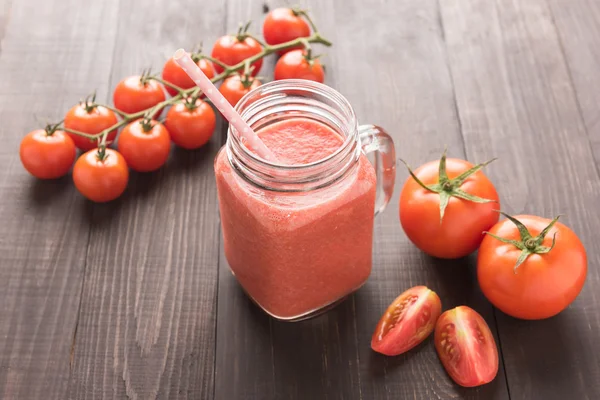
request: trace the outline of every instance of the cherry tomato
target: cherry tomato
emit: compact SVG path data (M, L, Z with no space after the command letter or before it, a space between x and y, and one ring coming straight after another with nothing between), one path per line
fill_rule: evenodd
M171 58L169 58L163 67L162 76L163 80L167 81L183 89L193 88L195 84L183 69ZM211 80L214 76L214 71L211 63L205 59L199 59L197 64L207 77ZM177 94L177 90L165 85L165 88L170 95L173 96Z
M556 222L544 236L538 236L552 221L537 216L527 215L520 215L512 218L523 224L531 236L522 238L516 224L509 219L502 220L493 227L483 241L478 251L477 272L479 284L483 293L492 304L505 313L517 318L532 320L548 318L558 314L574 301L583 288L587 273L587 256L583 244L574 232L562 223ZM521 249L514 244L501 242L497 237L514 241L520 245ZM517 261L525 250L526 259L517 267ZM555 243L552 247L555 234Z
M427 163L414 171L414 176L432 190L425 189L410 175L400 193L399 211L401 224L407 236L419 249L434 257L450 259L464 257L477 249L484 236L483 232L491 228L498 220L499 198L494 186L481 171L472 169L473 165L466 161L458 159L445 159L445 153L441 160ZM439 166L442 162L446 164L447 178L440 178ZM440 202L444 197L448 199L442 218ZM488 201L483 203L465 199L464 196L476 196L477 201ZM471 171L469 176L464 180L458 176Z
M221 85L219 90L232 106L236 107L235 106L243 96L251 90L256 88L261 85L261 82L257 79L250 77L242 78L238 75L234 75L225 79ZM244 80L247 78L248 82L244 83Z
M441 312L441 302L437 294L424 286L416 286L404 292L393 301L379 321L371 340L371 346L374 351L390 356L399 355L415 347L429 336L433 331L437 320Z
M119 137L118 145L118 149L131 169L140 172L148 172L157 170L166 163L170 152L170 137L168 132L164 125L154 120L139 119L130 123L124 127Z
M97 149L91 150L81 155L75 163L73 170L73 178L75 186L81 194L90 200L96 202L107 202L118 198L124 191L128 182L129 173L126 162L122 155L118 152L112 149L107 148L105 158L101 161Z
M64 120L64 124L65 128L74 130L89 134L97 134L106 129L114 125L118 122L117 117L113 111L101 106L88 107L84 102L71 108L67 113ZM75 143L76 147L84 151L90 150L96 148L98 144L97 142L75 134L67 133ZM108 134L107 141L112 142L115 138L117 134L116 128Z
M55 179L66 175L73 164L76 156L76 148L74 142L65 132L58 130L53 131L41 129L37 129L27 134L20 143L20 158L23 165L28 172L39 179Z
M466 306L460 306L443 313L439 318L435 328L434 341L439 358L450 377L458 384L465 387L472 387L482 385L490 382L496 377L499 365L498 352L494 338L485 320L474 310Z
M283 55L277 62L274 71L274 76L275 80L290 79L301 79L310 80L322 83L324 82L324 72L319 59L307 60L304 50L293 50Z
M212 136L215 128L216 122L215 114L211 106L207 103L197 98L191 105L189 100L185 103L179 102L172 106L167 115L165 125L169 132L172 140L176 145L186 149L196 149L206 144Z
M275 45L293 40L302 37L306 37L310 36L310 29L309 25L300 15L289 8L276 8L267 15L263 24L263 35L266 43L270 45ZM302 45L288 49L277 51L281 55L293 49L302 48Z
M216 59L227 65L232 66L241 62L248 58L261 52L263 47L253 38L242 35L241 36L229 35L225 35L218 39L213 48L211 56ZM259 59L252 64L253 69L251 73L252 76L256 76L260 70L262 65L262 59ZM218 74L224 71L223 67L216 63L214 63L214 68Z
M140 76L131 76L119 82L116 87L113 94L113 101L114 105L117 109L126 113L136 113L148 109L165 100L166 97L162 87L157 81L150 79L143 81ZM160 112L153 116L156 118Z

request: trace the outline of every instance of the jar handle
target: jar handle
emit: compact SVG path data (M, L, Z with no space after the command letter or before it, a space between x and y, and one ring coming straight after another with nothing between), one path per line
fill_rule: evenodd
M361 125L358 129L363 152L367 154L375 152L375 167L377 182L376 188L375 215L383 211L389 202L393 194L396 173L395 169L396 163L395 149L393 141L389 134L385 130L378 126L372 125Z

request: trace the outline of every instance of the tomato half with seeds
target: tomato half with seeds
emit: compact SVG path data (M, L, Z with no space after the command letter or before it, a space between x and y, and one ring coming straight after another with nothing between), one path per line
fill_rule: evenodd
M372 337L371 346L374 351L390 356L399 355L415 347L429 336L433 331L437 320L441 312L441 302L437 294L425 286L417 286L407 290L397 297L387 309L378 324Z
M460 306L443 313L439 318L436 325L434 338L436 350L443 365L450 377L458 384L465 387L474 387L491 382L497 375L499 363L497 346L488 325L481 315L468 306Z

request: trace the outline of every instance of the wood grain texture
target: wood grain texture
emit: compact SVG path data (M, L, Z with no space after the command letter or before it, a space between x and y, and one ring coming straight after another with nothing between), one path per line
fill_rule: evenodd
M54 181L37 181L24 170L19 159L18 150L21 139L29 131L43 126L45 118L58 122L67 110L93 86L101 87L108 81L115 37L110 32L110 22L116 15L116 2L111 0L90 4L84 9L78 8L79 1L43 2L28 0L0 2L0 136L2 144L0 148L0 308L0 399L64 399L68 383L70 352L82 285L89 228L87 221L89 209L73 188L70 176ZM87 43L94 43L94 53L90 52Z
M75 399L155 399L209 399L213 396L216 293L218 246L218 215L212 163L220 142L218 133L207 146L197 151L173 150L166 166L151 174L132 174L125 196L110 204L94 206L92 217L87 221L92 227L80 316L74 348L73 371L69 387L69 397ZM117 41L110 87L114 87L119 80L149 67L159 72L166 60L179 47L191 48L201 40L211 44L223 27L222 5L207 1L139 1L121 1L118 17Z
M600 228L600 216L597 211L600 183L586 133L549 9L545 1L516 2L499 0L494 2L453 0L440 2L457 100L468 155L499 158L500 168L490 168L489 174L502 190L505 210L511 213L530 213L551 217L561 213L565 214L564 222L580 236L588 252L589 271L585 287L576 301L560 315L543 321L519 321L498 312L498 323L511 399L595 399L600 397L600 345L597 340L600 324L598 296L600 281L598 269L600 243L594 238Z
M576 91L576 95L598 169L600 170L600 83L597 78L597 71L600 64L600 3L592 0L576 0L570 1L548 0L552 16L557 28L560 45L565 57L572 82Z
M330 312L315 319L298 323L273 322L247 299L229 272L225 257L221 255L220 264L216 381L216 399L332 399L461 398L508 399L502 367L498 379L491 385L473 390L460 389L450 381L438 360L432 342L428 341L405 356L390 358L379 356L370 349L370 339L378 319L390 302L405 289L418 284L425 284L437 291L447 308L467 303L485 315L493 330L495 325L491 307L478 292L469 266L472 260L463 260L453 263L440 262L426 257L409 243L399 224L397 206L400 186L408 174L399 168L396 193L387 209L376 221L373 272L367 284L355 295ZM338 90L350 101L362 123L375 123L386 127L395 139L399 155L416 165L439 157L446 143L454 156L462 156L463 149L436 1L409 1L390 7L384 2L341 1L327 2L305 2L324 35L335 43L333 48L321 50L328 54L323 60L327 67L326 83ZM251 17L256 19L261 11L259 5L240 1L229 7L228 26L231 30L240 22ZM281 2L267 2L270 9L281 6ZM265 66L261 75L270 70Z

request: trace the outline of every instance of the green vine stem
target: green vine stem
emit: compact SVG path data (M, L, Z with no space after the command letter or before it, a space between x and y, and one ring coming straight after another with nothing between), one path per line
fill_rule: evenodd
M89 113L94 108L100 106L104 107L118 114L121 118L118 122L111 126L96 134L90 134L62 127L63 131L83 137L92 140L99 141L98 154L99 160L104 160L106 156L106 142L109 133L137 119L155 115L165 108L189 97L198 96L200 91L199 87L194 87L187 89L181 88L156 76L150 76L145 71L143 78L147 80L154 80L177 91L176 95L159 103L148 109L133 113L126 113L109 105L98 103L95 100L95 93L85 99L84 104ZM331 47L332 43L319 34L316 28L305 11L299 11L309 22L313 27L314 32L311 36L299 38L286 42L275 45L264 45L262 51L234 65L227 65L209 56L203 54L198 56L219 65L224 68L223 72L215 76L210 80L214 83L218 82L259 60L267 56L276 52L301 45L310 48L310 43L316 43ZM243 35L252 36L244 32ZM55 128L59 127L58 123Z

